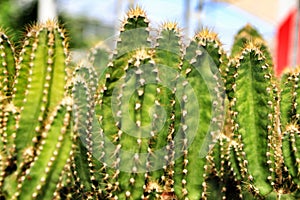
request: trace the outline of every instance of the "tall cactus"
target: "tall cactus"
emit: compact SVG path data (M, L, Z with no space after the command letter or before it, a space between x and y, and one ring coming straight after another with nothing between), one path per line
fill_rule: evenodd
M102 152L101 146L95 147L99 144L96 136L100 137L99 126L95 115L94 114L95 95L97 86L97 75L90 63L83 62L74 70L73 86L73 90L72 94L74 103L73 108L73 114L75 127L74 128L74 142L73 149L74 153L72 156L72 169L75 179L75 183L78 189L77 194L83 198L91 198L95 196L99 198L103 197L103 193L106 189L102 187L103 183L99 182L104 176L101 169L103 166L97 158L95 158L96 152L93 156L93 152L99 151L97 155Z
M233 111L234 121L234 136L240 145L239 149L238 149L241 161L240 164L243 176L249 181L254 193L259 193L264 196L271 192L272 188L268 182L269 172L268 168L266 167L267 163L268 142L268 137L271 133L272 129L272 112L271 108L273 100L270 92L272 75L268 71L269 66L266 64L264 56L258 48L251 43L249 43L241 53L237 70L236 86L235 91ZM261 138L256 143L252 142L257 138Z
M20 174L19 181L17 187L17 191L12 198L25 199L35 198L42 199L52 199L55 195L56 187L60 177L70 156L72 144L71 133L71 112L70 99L66 98L48 117L48 122L46 125L45 130L42 134L41 143L38 147L34 161L30 162L30 167Z
M15 74L16 69L15 65L15 61L16 61L14 48L9 39L4 32L0 28L0 49L1 69L1 96L3 95L4 97L0 98L5 100L10 96L12 91L11 91Z
M143 98L143 93L144 87L141 81L142 78L138 72L143 70L138 67L148 62L149 58L147 50L151 43L146 40L149 36L148 29L148 21L143 10L137 8L129 11L127 19L123 23L117 45L116 54L114 54L113 59L106 73L107 75L105 89L103 94L103 98L99 102L102 108L100 115L100 123L104 136L110 141L105 141L105 153L104 158L105 162L111 169L106 169L109 181L111 185L111 192L107 193L108 197L117 197L121 199L130 198L140 198L143 194L143 189L140 185L144 185L144 175L136 172L143 169L144 161L138 161L139 158L134 156L137 152L146 153L146 148L147 140L139 137L139 128L142 124L142 114L136 105L131 107L129 105L136 104ZM135 91L133 94L134 98L130 98L131 93L130 86L140 91L141 97ZM136 136L132 136L127 133L128 129L135 132ZM122 104L128 105L123 107L122 108ZM126 154L129 149L132 151Z
M249 43L241 54L237 63L236 68L234 96L232 104L232 118L234 122L233 127L234 133L233 138L238 144L235 155L239 164L236 173L240 172L243 181L247 183L249 190L254 196L254 198L265 198L269 199L280 198L293 198L295 187L290 179L282 157L282 151L286 152L286 147L282 146L282 135L280 131L279 110L280 106L279 101L278 90L275 81L270 63L262 48L251 43ZM242 191L242 194L246 197L250 195Z
M11 102L11 95L13 82L16 68L15 63L16 61L14 48L9 39L1 29L0 32L0 75L1 82L0 89L0 118L1 152L1 157L0 161L1 165L0 174L0 189L2 195L3 193L3 188L4 178L8 175L14 170L15 166L15 148L13 136L13 125L15 118L16 111L14 107Z
M1 169L1 182L4 183L2 194L9 199L14 198L20 199L43 198L47 199L52 198L55 194L56 188L71 152L72 141L71 136L71 98L67 97L65 88L67 79L66 72L66 66L68 62L68 48L64 30L60 28L57 22L49 21L44 24L33 25L27 34L21 51L16 60L14 57L14 51L9 49L10 44L5 36L1 32L2 70L3 76L1 88L1 97L6 96L5 101L1 101L3 114L1 114L1 137L5 143L4 150L17 158L11 160L16 164L5 162L11 165ZM6 149L9 143L12 149ZM7 158L3 155L1 161Z
M284 159L284 163L289 176L286 176L286 179L290 182L293 187L289 188L288 192L295 192L295 196L298 197L299 195L299 191L297 191L299 183L299 159L298 155L299 141L299 116L298 101L299 103L298 91L299 73L297 67L296 69L287 71L282 75L281 80L280 106L280 114L282 137L282 154Z
M186 79L192 86L197 97L199 108L198 125L195 125L192 119L183 117L187 125L190 125L190 129L193 127L198 127L198 129L186 131L184 130L181 132L183 141L187 140L188 145L183 145L188 153L183 152L184 157L180 166L180 159L177 160L175 169L185 171L181 178L179 175L174 178L181 180L176 182L178 188L183 188L177 192L179 198L202 198L206 189L205 178L206 155L210 150L210 146L215 141L223 126L224 98L222 91L223 87L222 77L219 75L224 61L224 56L226 57L221 47L216 34L204 30L196 34L187 49L183 60L182 73ZM180 103L191 110L197 109L196 104L187 101ZM194 133L194 141L191 141L191 137ZM193 170L197 166L198 170ZM198 177L196 181L193 177ZM183 184L180 186L180 181ZM185 90L189 88L184 88Z
M74 164L75 176L81 189L86 197L91 198L95 193L98 197L107 198L111 198L117 195L119 184L123 187L129 187L129 183L121 183L119 176L127 174L110 168L118 168L118 160L121 157L117 151L120 142L116 134L119 130L121 131L120 125L115 124L111 106L114 89L118 80L126 73L128 66L132 61L129 61L135 53L137 49L147 45L148 30L147 29L149 23L142 9L138 8L128 12L128 17L124 22L120 36L117 44L118 48L117 52L113 55L114 59L107 66L97 66L97 61L98 57L91 56L91 60L96 66L97 70L103 68L100 72L99 77L99 85L98 94L95 100L94 91L90 89L92 84L95 89L97 86L97 78L92 69L87 66L81 66L75 74L75 82L73 95L75 100L75 125L78 137L76 140L77 151L83 152L74 157ZM123 188L119 194L119 198L127 196L129 192ZM101 172L103 177L98 175L94 172ZM87 171L83 167L85 164L89 170ZM102 119L107 119L112 122L107 124L107 121ZM79 91L87 93L82 96ZM99 112L94 115L94 109ZM125 143L125 145L131 145L131 143ZM100 117L98 122L96 116ZM138 33L134 31L138 29ZM104 163L99 163L100 160ZM104 138L104 131L106 134Z
M59 28L57 23L48 21L47 24L39 25L34 26L28 33L21 51L17 65L18 72L17 70L16 80L14 84L13 102L16 107L20 109L20 114L17 121L16 143L17 148L20 158L24 150L33 144L33 137L37 142L40 136L40 132L44 127L44 121L47 116L47 112L51 112L57 105L65 95L66 74L65 70L67 55L67 45L63 30ZM26 136L24 139L24 133Z

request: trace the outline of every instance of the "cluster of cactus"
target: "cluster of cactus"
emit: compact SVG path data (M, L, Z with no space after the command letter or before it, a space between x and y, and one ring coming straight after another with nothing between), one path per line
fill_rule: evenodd
M300 176L299 132L300 104L298 94L299 70L295 69L284 73L279 81L274 75L271 54L259 33L248 24L236 35L230 56L225 52L216 34L206 29L201 30L188 43L175 22L164 23L157 32L153 32L145 13L141 8L137 7L128 12L116 40L116 47L110 50L102 43L91 50L86 59L72 69L65 32L55 21L33 26L29 29L20 52L16 52L5 33L0 30L0 114L0 189L1 199L193 199L299 199Z

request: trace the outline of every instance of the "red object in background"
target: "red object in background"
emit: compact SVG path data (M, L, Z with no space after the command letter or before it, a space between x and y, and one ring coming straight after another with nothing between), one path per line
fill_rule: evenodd
M277 75L281 75L281 74L285 68L290 67L295 67L294 59L295 45L296 40L295 36L297 12L297 8L290 11L290 12L287 16L279 25L279 26L276 37L277 42L276 55L276 70L275 70ZM297 56L296 65L300 65L300 41L299 43L300 37L300 24L298 24L298 42L297 46L298 50Z

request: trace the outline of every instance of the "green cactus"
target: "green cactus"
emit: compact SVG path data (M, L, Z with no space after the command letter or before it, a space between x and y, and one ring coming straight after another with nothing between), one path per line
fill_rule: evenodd
M282 146L285 165L286 166L290 176L292 176L287 178L291 178L293 182L292 186L294 184L299 185L299 159L298 154L299 154L298 150L299 146L299 137L298 132L299 128L295 125L290 124L292 125L286 126L286 130L283 134L283 139ZM291 191L298 189L294 186L293 189L291 186Z
M256 45L263 53L265 58L268 65L273 66L273 62L271 54L269 49L265 41L261 35L252 25L248 24L247 25L240 29L234 38L234 42L232 46L230 57L231 57L228 67L224 70L226 74L225 82L226 90L229 100L231 100L233 93L233 89L235 81L233 76L236 74L236 70L235 66L237 65L237 60L240 53L246 46L249 42L250 42ZM272 69L270 73L274 73ZM271 67L269 68L271 69L273 68Z
M16 69L15 62L16 61L14 48L9 39L1 29L0 30L0 50L1 71L1 96L3 96L4 97L0 99L7 100L11 95L11 91L15 74Z
M12 173L15 167L15 148L13 136L13 125L15 121L15 117L16 111L14 107L11 102L11 95L13 82L16 68L15 63L16 59L15 56L15 52L13 46L6 35L5 35L4 31L0 30L0 72L1 83L0 96L0 130L1 140L0 144L1 152L0 167L1 165L0 174L0 192L2 197L3 191L4 178L8 175Z
M98 74L98 78L101 80L103 80L103 78L99 78L103 76L104 76L105 68L108 64L109 63L110 55L111 54L109 46L103 41L102 41L90 50L88 55L88 59L91 63L95 69L96 73Z
M237 69L235 95L233 101L232 113L234 122L234 137L239 144L240 145L237 150L240 159L239 163L242 176L250 183L250 186L254 193L262 194L264 196L271 192L272 188L268 181L269 174L269 170L266 166L267 162L267 152L269 152L267 141L272 129L272 112L271 108L273 100L270 92L272 75L268 72L269 66L266 64L264 56L258 48L251 43L250 42L240 55L239 62ZM256 143L252 142L257 138L261 138ZM256 108L260 105L260 109Z
M300 112L298 108L299 103L298 92L299 91L298 86L299 73L296 68L296 70L291 70L284 73L281 78L280 109L280 114L281 125L284 131L288 125L289 125L294 123L299 124L299 117Z
M287 71L282 75L281 80L280 105L280 116L282 135L282 154L284 159L285 169L288 173L289 176L286 176L286 178L290 183L290 187L289 192L294 192L296 197L299 196L299 191L296 189L299 189L299 179L298 175L299 163L299 159L297 154L299 146L298 142L299 128L299 110L297 105L299 101L298 94L298 90L299 73L297 69Z
M82 62L75 70L74 74L73 89L73 99L74 103L73 108L74 123L75 125L74 130L75 136L73 149L74 153L72 157L73 161L73 173L75 178L75 182L79 190L77 194L85 198L91 198L96 195L99 198L103 197L104 188L102 188L103 183L97 181L104 179L104 177L100 170L103 166L99 159L98 161L92 153L98 151L98 150L103 151L101 148L97 147L98 143L94 141L94 140L99 133L100 128L94 113L95 96L97 85L97 75L90 63Z
M5 34L1 32L0 44L1 58L1 131L1 196L8 199L50 199L60 194L56 192L64 183L62 179L63 171L70 163L69 159L72 147L71 132L71 110L72 102L71 98L66 96L66 68L68 60L68 48L64 30L60 28L57 22L49 21L44 24L38 24L31 27L27 34L23 44L23 47L16 60L14 49Z
M278 115L277 87L273 79L272 65L266 57L262 43L253 44L249 43L239 56L229 62L216 35L205 30L197 34L186 48L182 44L182 37L175 23L164 23L151 47L148 37L149 23L140 7L129 11L128 16L121 29L115 53L100 79L95 104L93 100L95 91L91 89L90 81L95 82L93 72L87 70L90 77L79 75L74 77L81 77L74 88L73 94L77 96L78 119L76 127L88 140L78 142L77 148L85 155L83 160L79 155L74 165L78 183L88 197L96 193L99 197L125 199L172 198L212 199L220 195L225 198L260 198L276 194L275 190L280 188L277 175L278 170L285 166L278 156L281 152L273 142L278 138L275 131L279 123L277 119ZM224 99L223 84L228 97L229 119L224 119L224 102L216 100ZM97 138L97 145L89 144L91 138ZM246 94L252 94L252 101L245 100ZM254 138L263 137L258 143L253 143ZM193 99L200 108L187 101ZM216 146L212 149L208 145L216 141ZM101 172L102 176L95 177L95 171ZM160 168L157 164L157 157L161 158ZM89 171L81 171L85 164ZM261 107L260 112L254 109L257 105ZM221 131L225 132L217 139ZM261 145L259 149L255 148L257 144ZM222 129L224 121L227 125ZM164 152L159 151L166 146ZM203 142L208 144L201 147ZM208 153L207 157L200 156ZM94 112L98 119L94 119ZM96 158L92 158L91 152Z
M30 168L26 169L25 174L23 171L19 178L20 182L18 183L17 190L13 198L24 199L36 198L41 199L51 199L55 194L57 184L59 181L60 176L65 167L70 156L72 146L71 131L71 110L70 101L72 100L66 98L62 104L58 106L48 118L48 123L45 128L45 132L42 132L41 144L38 147L35 158L30 164Z
M234 38L234 42L232 46L231 53L232 56L234 57L234 56L239 54L249 42L251 42L255 43L256 40L261 41L263 40L261 35L260 34L251 24L247 24L238 31Z
M230 162L235 174L239 175L237 180L245 182L240 186L249 188L240 192L243 198L271 199L280 198L294 198L295 185L292 182L282 156L286 149L282 144L280 126L280 122L281 116L287 116L287 113L280 113L279 109L286 109L288 105L293 105L283 102L289 98L285 95L280 100L278 88L273 75L272 65L269 65L268 52L266 54L258 44L254 44L250 42L233 63L235 68L236 74L233 75L234 81L233 97L231 104L231 112L233 123L233 134L232 139L236 144L234 153L235 161ZM289 121L292 118L284 118Z
M17 118L16 145L19 157L20 158L24 150L33 145L34 141L31 141L34 137L37 142L41 131L44 127L43 121L45 121L48 112L51 112L63 98L65 94L66 75L67 45L63 30L59 28L55 22L48 22L47 24L34 26L28 33L19 57L17 65L17 69L16 80L14 84L13 103L16 107L20 109L20 114Z

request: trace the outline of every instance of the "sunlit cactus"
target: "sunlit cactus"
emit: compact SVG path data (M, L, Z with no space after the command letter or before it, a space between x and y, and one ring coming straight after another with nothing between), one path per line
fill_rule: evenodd
M20 180L17 186L17 191L12 198L23 199L52 199L59 194L55 193L57 185L60 181L60 177L70 156L72 147L71 128L71 98L67 98L51 112L48 117L48 123L42 133L40 145L37 146L36 152L30 152L35 153L34 160L30 163L30 167L24 172L22 172L18 178Z
M285 166L284 170L288 172L285 178L289 184L289 188L286 184L286 189L289 193L293 192L295 193L295 197L299 197L299 160L298 154L299 142L299 110L298 105L299 99L298 94L299 70L300 69L296 68L292 70L288 70L284 72L281 78L280 104L280 116L282 136L282 154Z
M230 109L232 125L231 148L234 150L232 155L234 159L228 162L230 168L234 173L239 185L240 198L245 199L251 198L260 199L293 198L294 200L296 187L289 174L285 161L282 156L283 152L287 152L287 145L282 146L282 140L283 136L281 132L285 125L281 126L280 120L283 119L282 123L285 124L293 118L288 114L288 105L292 105L292 99L287 96L288 92L287 88L289 84L283 81L287 85L283 87L284 94L279 96L279 87L273 74L273 67L268 57L268 52L258 43L247 42L243 51L239 53L229 66L234 68L235 73L232 77L234 81L231 99L230 105ZM223 159L225 163L227 159Z
M0 145L1 152L0 157L0 193L3 194L3 186L4 178L11 173L15 168L15 147L13 135L13 126L15 119L16 110L11 102L11 97L12 87L16 69L16 64L15 52L14 48L9 39L4 32L0 28L0 91L0 134L1 138Z
M1 194L4 198L11 199L51 199L55 196L60 196L56 191L59 184L63 184L61 178L62 174L68 163L70 164L70 156L72 144L71 135L71 113L72 99L66 96L66 85L67 77L65 72L68 61L68 46L65 35L64 30L60 28L57 22L49 21L44 24L37 24L29 28L21 50L18 56L15 56L15 52L7 37L1 32L0 46L1 52L1 139Z
M268 181L269 173L269 169L266 167L267 163L267 153L269 152L268 139L272 133L273 125L273 117L272 112L273 100L271 88L272 88L271 82L272 76L269 72L267 63L263 54L258 48L251 43L249 43L240 55L237 69L235 94L233 100L232 114L234 122L234 134L233 136L239 144L237 151L237 156L239 155L240 159L239 164L242 176L245 177L254 193L265 195L271 192L272 188ZM260 138L257 142L253 142L255 138Z
M28 33L18 59L17 66L17 70L12 97L14 106L18 108L20 113L17 118L16 147L20 158L24 150L38 141L40 135L40 131L44 128L44 122L48 112L51 112L63 98L65 94L67 55L68 56L66 39L63 31L56 22L49 21L45 24L38 24L32 27Z
M7 100L10 96L16 69L15 63L16 63L15 51L14 48L5 32L0 29L0 48L1 78L1 100Z

